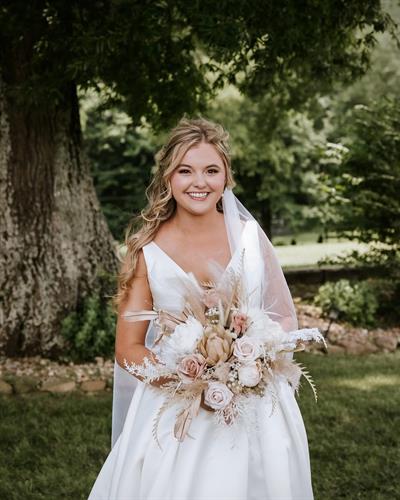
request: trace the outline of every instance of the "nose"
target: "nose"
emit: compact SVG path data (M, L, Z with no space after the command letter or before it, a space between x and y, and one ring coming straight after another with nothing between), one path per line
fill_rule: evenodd
M202 172L198 172L200 173L197 173L193 183L194 187L198 188L202 188L206 186L206 180L204 175Z

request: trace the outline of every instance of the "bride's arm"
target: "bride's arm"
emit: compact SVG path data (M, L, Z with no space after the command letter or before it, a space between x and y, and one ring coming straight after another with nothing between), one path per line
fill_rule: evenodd
M128 363L143 364L145 356L149 359L156 364L158 360L155 354L145 346L145 340L147 329L149 324L149 320L133 322L129 322L122 318L122 314L127 311L151 310L153 306L153 302L147 276L147 269L142 249L140 250L138 256L134 279L133 280L127 298L119 305L116 329L115 352L115 356L116 360L121 367L125 369L124 362L125 358ZM173 379L166 377L162 377L151 384L158 387ZM122 269L128 265L125 259ZM138 380L142 380L141 376L137 376Z

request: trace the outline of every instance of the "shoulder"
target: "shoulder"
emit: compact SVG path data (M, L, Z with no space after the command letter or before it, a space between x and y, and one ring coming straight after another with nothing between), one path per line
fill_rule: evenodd
M171 223L171 219L162 222L158 228L152 239L156 244L160 244L163 247L167 247L173 241L177 239L177 233L175 229L173 224Z
M143 249L142 248L137 252L137 256L136 263L134 273L134 279L139 278L147 278L147 267ZM125 273L130 271L132 267L132 256L128 251L123 258L121 265L121 273Z

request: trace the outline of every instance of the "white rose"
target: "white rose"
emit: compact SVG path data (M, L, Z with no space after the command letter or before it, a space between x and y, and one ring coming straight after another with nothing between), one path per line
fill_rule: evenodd
M204 400L206 404L215 410L223 409L229 404L233 396L232 392L225 384L218 382L212 382L208 384L208 387L205 391L205 395Z
M262 376L262 372L258 363L254 362L254 363L240 366L238 370L238 374L239 382L243 384L244 386L249 387L253 387L257 385L260 381Z
M259 342L257 340L247 336L247 334L235 340L233 353L240 362L244 364L254 362L261 354L261 350Z

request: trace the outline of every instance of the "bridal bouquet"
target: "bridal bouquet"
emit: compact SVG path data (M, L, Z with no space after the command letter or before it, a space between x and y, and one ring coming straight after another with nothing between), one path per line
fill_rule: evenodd
M240 274L231 270L228 279L218 284L211 282L203 283L203 287L193 285L185 297L185 307L180 315L162 310L128 312L123 315L127 321L137 321L154 318L158 331L153 350L160 362L156 365L145 358L142 365L124 361L126 369L132 374L141 376L146 384L161 377L169 377L170 381L160 387L167 396L157 415L152 433L157 441L157 428L160 417L167 408L177 403L181 404L174 428L174 436L182 442L189 431L191 421L197 416L202 400L214 413L217 423L229 426L241 415L251 397L261 397L268 391L274 396L274 382L282 377L298 392L300 379L303 374L310 385L317 400L317 392L311 377L301 364L283 353L303 350L305 342L314 341L326 343L324 338L317 328L303 329L285 332L277 321L272 319L266 310L247 307Z

